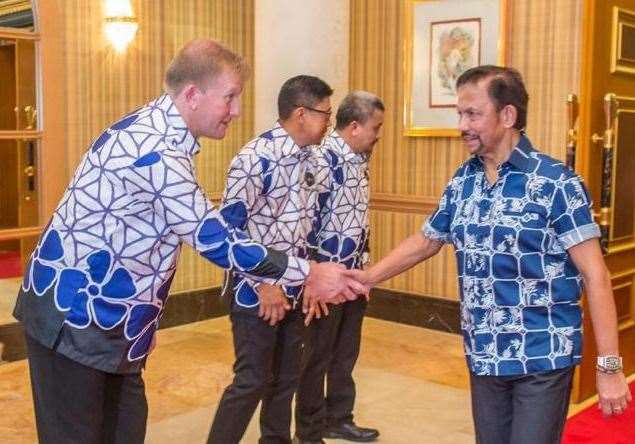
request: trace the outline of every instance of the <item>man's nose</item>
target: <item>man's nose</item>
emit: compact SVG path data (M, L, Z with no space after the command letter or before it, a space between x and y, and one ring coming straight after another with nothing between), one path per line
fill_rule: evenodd
M238 100L233 100L230 107L230 113L232 117L236 117L240 116L241 108L240 101Z
M459 115L458 118L458 128L461 132L465 131L469 129L468 121L466 117L461 115Z

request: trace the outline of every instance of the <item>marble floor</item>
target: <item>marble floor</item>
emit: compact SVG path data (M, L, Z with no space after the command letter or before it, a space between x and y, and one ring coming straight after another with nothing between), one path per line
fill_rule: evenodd
M0 325L16 322L12 315L19 288L22 282L22 277L17 278L10 278L0 279Z
M468 388L468 377L463 356L460 336L368 318L364 325L362 352L356 370L357 389L356 422L381 429L381 442L394 444L405 443L461 444L474 442ZM218 401L225 386L231 381L233 356L230 325L227 317L214 319L159 331L157 347L149 360L145 377L149 406L147 443L165 444L180 443L204 443ZM0 441L4 443L36 443L27 365L25 360L0 365ZM256 443L259 435L256 418L250 425L243 442Z

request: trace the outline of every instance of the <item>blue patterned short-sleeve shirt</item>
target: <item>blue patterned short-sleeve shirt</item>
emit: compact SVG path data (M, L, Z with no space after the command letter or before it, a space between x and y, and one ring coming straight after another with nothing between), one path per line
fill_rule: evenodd
M592 219L589 197L579 177L560 162L535 150L524 133L508 160L499 167L499 179L492 185L487 180L483 164L478 157L472 157L461 166L448 185L436 210L422 228L425 237L450 243L455 247L461 299L461 322L465 351L471 371L478 375L515 375L558 369L577 364L581 360L582 338L582 315L579 301L582 287L581 276L567 253L568 249L590 238L599 237L599 229Z

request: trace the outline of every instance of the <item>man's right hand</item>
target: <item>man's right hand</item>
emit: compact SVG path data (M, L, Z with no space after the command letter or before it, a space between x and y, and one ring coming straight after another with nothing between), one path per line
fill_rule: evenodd
M312 318L328 314L327 302L337 304L356 299L361 295L368 297L369 287L356 280L357 275L354 270L347 270L343 265L330 262L316 263L311 261L311 267L309 275L306 280L303 295L303 311L305 314L305 324L308 324Z
M260 304L259 307L259 317L273 326L283 319L287 311L291 309L291 305L280 287L266 284L260 284L257 289Z
M341 264L326 262L321 263L311 262L309 274L305 282L305 292L307 291L317 300L325 302L338 304L350 300L355 300L360 295L367 295L369 292L369 288L356 280L354 270L348 270Z

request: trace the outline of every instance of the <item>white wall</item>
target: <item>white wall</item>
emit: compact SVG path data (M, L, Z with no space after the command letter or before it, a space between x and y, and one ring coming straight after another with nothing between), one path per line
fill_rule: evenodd
M334 110L348 91L349 37L349 0L255 0L255 64L254 71L255 93L255 130L256 134L268 129L277 118L277 97L280 87L288 78L301 74L318 76L329 84L335 91L331 99Z

